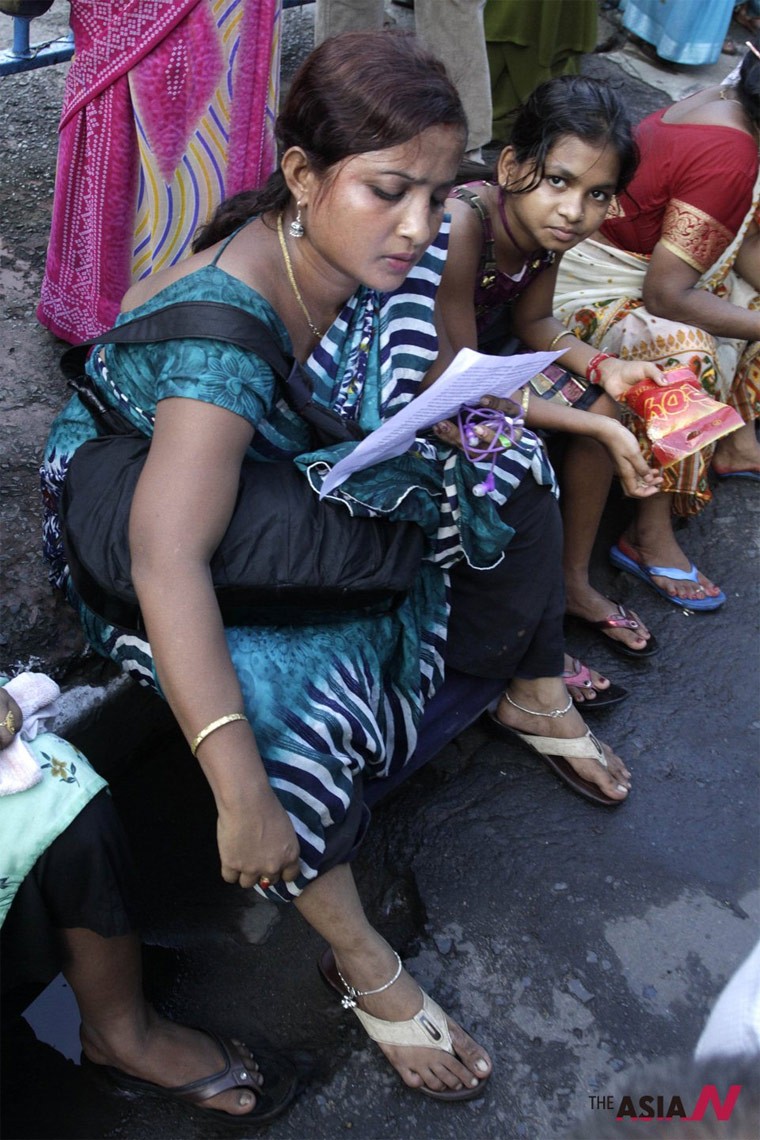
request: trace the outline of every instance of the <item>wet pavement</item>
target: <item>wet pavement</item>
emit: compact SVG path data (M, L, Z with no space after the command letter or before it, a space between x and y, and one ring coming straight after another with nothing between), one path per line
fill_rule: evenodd
M531 753L492 740L481 723L468 730L378 809L356 869L367 910L425 988L490 1049L496 1069L483 1100L457 1106L435 1104L404 1088L359 1028L321 985L314 963L323 946L296 915L224 884L217 875L211 796L162 704L87 656L66 607L51 599L39 557L35 467L42 439L65 390L55 370L59 346L33 320L52 191L55 109L64 69L2 80L5 131L0 176L5 241L0 268L9 314L3 325L5 423L0 444L3 576L0 667L10 669L33 659L68 683L68 732L108 775L137 856L143 885L147 983L154 1000L171 1016L255 1042L265 1038L297 1056L305 1087L291 1111L265 1132L273 1140L420 1140L555 1140L587 1111L615 1137L614 1114L594 1101L639 1064L690 1053L715 997L760 934L758 815L758 511L757 488L738 481L717 486L714 503L680 535L693 560L722 586L729 598L720 613L688 616L606 564L605 552L626 521L627 503L611 499L598 545L595 577L610 595L641 610L662 644L661 654L644 663L618 657L595 635L569 628L569 648L631 690L627 703L594 717L595 730L630 763L635 785L628 803L614 810L591 806L561 785ZM70 993L58 983L43 1009L3 1032L2 1135L9 1140L50 1137L192 1138L226 1134L167 1102L129 1099L97 1085L79 1068ZM587 59L587 70L619 78L641 115L678 95L673 80L599 54ZM292 13L290 44L307 50L311 18L306 10ZM26 205L20 220L5 204ZM710 81L712 69L699 69L699 83ZM669 1098L677 1088L651 1088Z

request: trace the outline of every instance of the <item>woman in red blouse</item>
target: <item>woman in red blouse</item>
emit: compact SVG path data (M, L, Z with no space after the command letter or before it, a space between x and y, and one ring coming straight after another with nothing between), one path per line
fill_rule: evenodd
M598 234L564 255L555 295L555 312L582 340L627 359L653 361L664 368L688 365L712 395L738 409L746 426L666 471L661 493L637 504L633 521L610 552L614 564L639 576L670 601L690 609L716 609L725 601L724 593L696 568L674 538L672 515L693 516L709 502L708 467L720 478L741 477L760 480L760 449L753 424L760 410L760 293L758 139L760 135L760 55L754 47L723 86L711 86L644 119L636 132L642 160L636 175ZM649 455L645 436L638 432L643 451Z

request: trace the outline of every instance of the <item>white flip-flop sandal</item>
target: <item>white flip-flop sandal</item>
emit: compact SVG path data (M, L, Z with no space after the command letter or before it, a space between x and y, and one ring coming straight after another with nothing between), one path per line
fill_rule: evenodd
M620 806L628 798L616 799L607 795L597 784L585 779L576 772L568 759L592 759L604 768L608 768L608 762L600 743L589 728L583 736L567 739L553 738L521 732L502 723L493 708L487 711L488 722L493 732L506 739L516 739L539 756L559 778L578 794L595 803L609 807Z
M341 998L344 1008L352 1009L370 1038L378 1044L402 1047L420 1047L436 1049L457 1057L451 1038L445 1012L421 989L423 1007L410 1019L396 1022L380 1019L361 1010L356 1003L355 996L362 996L345 984L337 968L332 951L329 947L318 961L318 969L323 982ZM429 1089L423 1086L411 1091L417 1091L433 1099L453 1102L470 1100L481 1096L490 1074L478 1079L478 1085L474 1087L439 1091ZM400 975L400 958L397 976L380 989L386 989Z

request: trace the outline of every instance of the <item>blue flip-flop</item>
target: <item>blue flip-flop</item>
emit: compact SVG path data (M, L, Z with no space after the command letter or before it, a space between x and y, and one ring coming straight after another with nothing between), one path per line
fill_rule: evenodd
M720 472L713 468L713 472L719 480L738 479L742 479L760 482L760 472L749 470L740 470Z
M699 583L697 567L692 562L689 572L673 567L661 567L641 564L623 553L617 545L612 545L609 554L610 561L616 568L629 572L648 584L652 589L666 600L682 608L697 611L714 611L725 603L726 595L721 591L717 596L698 599L691 599L676 597L654 583L653 576L661 576L680 581L688 581Z

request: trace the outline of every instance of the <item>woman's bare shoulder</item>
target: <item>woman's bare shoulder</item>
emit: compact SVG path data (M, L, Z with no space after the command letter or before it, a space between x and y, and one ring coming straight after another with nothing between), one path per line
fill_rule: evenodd
M730 128L752 136L752 131L748 124L741 104L728 93L726 87L714 86L702 90L674 104L663 113L662 120L666 125L716 126Z
M233 235L184 259L175 265L168 267L134 283L124 295L121 308L122 312L128 312L144 304L167 287L212 264L217 264L227 276L235 278L271 301L272 279L276 274L273 264L279 269L278 251L272 246L272 236L265 227L246 225Z
M188 276L209 263L213 260L214 250L210 249L191 256L177 264L158 271L132 284L125 294L121 306L121 312L128 312L143 305L168 286L181 279Z

